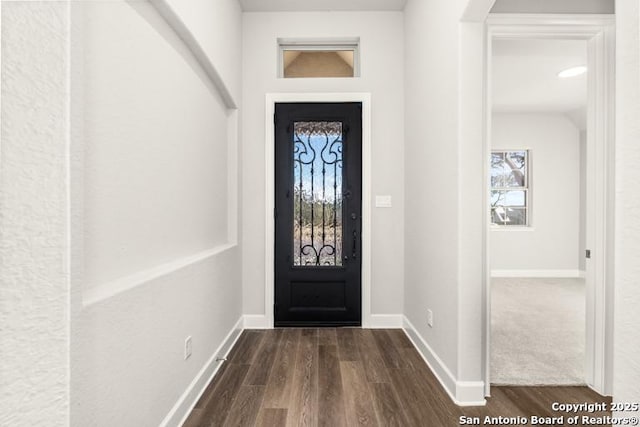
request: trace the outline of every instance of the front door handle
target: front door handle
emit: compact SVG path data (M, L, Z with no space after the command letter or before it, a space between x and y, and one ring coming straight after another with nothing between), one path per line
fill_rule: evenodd
M355 229L353 232L353 236L352 253L352 258L355 259L356 259L357 237L357 233Z

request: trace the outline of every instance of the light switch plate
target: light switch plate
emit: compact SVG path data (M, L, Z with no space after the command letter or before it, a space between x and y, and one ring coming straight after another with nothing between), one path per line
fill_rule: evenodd
M376 195L375 198L375 206L379 208L388 208L392 207L391 195Z

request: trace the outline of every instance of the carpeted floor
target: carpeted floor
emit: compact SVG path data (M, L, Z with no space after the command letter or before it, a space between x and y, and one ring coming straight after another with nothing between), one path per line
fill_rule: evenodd
M491 383L496 384L521 385L576 385L585 383L584 365L585 361L585 279L540 279L518 278L493 278L491 282L492 308L491 325L492 329L491 344Z

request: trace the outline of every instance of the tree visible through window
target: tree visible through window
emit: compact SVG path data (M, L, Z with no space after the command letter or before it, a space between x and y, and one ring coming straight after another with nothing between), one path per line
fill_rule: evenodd
M491 218L492 224L502 226L527 226L529 222L529 175L528 171L529 154L527 150L518 151L492 151L491 158Z

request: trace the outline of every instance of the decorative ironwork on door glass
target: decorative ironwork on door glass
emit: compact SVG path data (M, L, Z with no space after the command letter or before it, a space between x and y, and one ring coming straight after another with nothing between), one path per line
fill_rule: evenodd
M294 177L293 266L342 266L342 228L343 137L342 122L325 122L295 122L293 139Z

